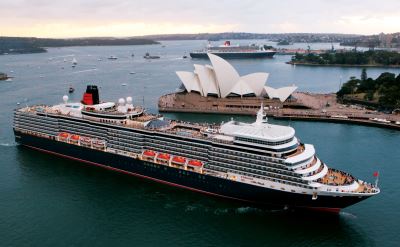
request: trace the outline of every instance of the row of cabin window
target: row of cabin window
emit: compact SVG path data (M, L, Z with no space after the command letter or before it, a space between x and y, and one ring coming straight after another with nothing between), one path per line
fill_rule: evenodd
M44 117L37 115L28 115L22 114L24 115L18 115L18 118L28 119L33 120L47 122L52 123L50 122L54 123L58 122L57 119L52 118Z
M245 157L253 158L254 157L255 159L269 161L281 163L283 163L281 159L274 159L266 156L251 154L244 152L246 151L241 152L237 151L233 151L226 149L214 147L213 146L212 150L219 151L223 153L225 153L235 155L239 155Z
M140 152L140 148L133 148L123 147L116 145L111 145L113 144L109 145L110 147L111 148L112 148L125 151L134 152Z
M287 166L270 162L263 161L258 159L250 158L243 158L242 156L230 155L218 153L217 152L218 156L214 155L214 157L222 157L227 158L233 160L237 160L248 163L251 162L264 166L268 165L269 166L273 166L273 167L286 169L287 167Z
M54 122L51 123L47 122L38 121L34 119L30 119L20 118L15 120L16 122L33 123L37 125L45 125L51 127L57 127L58 125L58 123Z
M198 156L204 156L205 153L200 153L186 149L177 148L171 147L165 147L164 145L152 144L151 144L148 146L152 145L152 146L161 150L163 150L160 152L167 152L172 153L175 155L184 156L188 156L188 158L193 158L195 159L200 157Z
M111 143L118 145L126 145L130 146L128 145L139 146L143 146L143 142L139 142L127 141L122 141L111 139L109 139L108 142Z
M279 179L270 178L268 177L251 174L244 172L237 171L229 169L216 167L210 166L214 168L211 168L218 171L226 172L230 172L242 175L248 176L270 181L277 182L284 184L292 185L293 186L305 188L309 189L313 188L309 186L303 184L293 183L292 182Z
M51 124L43 123L32 120L24 120L20 119L16 121L16 123L23 124L31 125L36 126L45 126L49 128L56 129L58 129L58 125L56 124Z
M270 146L275 146L285 144L291 142L293 139L293 137L289 139L281 141L274 142L264 141L256 139L247 138L241 137L235 137L236 140L243 141L247 142L260 144Z
M22 128L31 129L35 131L36 130L46 131L48 133L52 133L57 134L58 129L51 128L38 125L32 124L27 124L25 123L21 124L19 123L15 126Z
M118 141L122 140L128 142L143 142L143 138L136 137L132 137L126 138L128 137L114 136L110 136L110 133L108 136L110 140L114 140Z
M57 135L57 132L45 130L43 129L39 129L36 127L30 127L26 126L20 127L22 126L15 126L18 128L22 129L26 131L33 132L39 132L50 136L54 136Z
M105 139L105 136L100 133L94 132L96 131L84 130L80 130L75 128L69 127L62 127L64 128L59 128L65 132L78 133L79 135L86 136L93 136L103 138Z
M270 167L263 165L255 165L247 162L241 161L234 161L216 157L216 158L211 159L213 160L225 162L229 162L233 163L237 162L238 165L242 166L241 163L243 163L247 166L253 168L261 170L270 170L278 172L276 173L291 175L296 175L292 172L287 170L283 170L277 167Z
M258 174L268 175L269 176L274 177L287 179L298 182L304 182L302 179L291 176L283 175L282 173L278 172L277 172L278 174L270 172L260 171L248 168L245 168L241 166L237 166L229 164L219 162L215 162L223 166L229 168L233 168L239 171L243 171L252 172Z
M136 137L143 137L143 135L141 134L134 133L132 132L117 130L112 129L112 131L110 128L109 133L112 136L119 136Z
M113 145L115 145L123 147L134 147L132 148L136 147L139 147L141 149L143 145L133 144L122 143L108 142L108 144Z
M106 135L107 133L107 129L96 126L94 128L92 125L84 123L80 123L69 121L61 120L59 123L60 126L68 126L76 128L86 129L89 130L95 130L103 135Z
M153 140L150 142L157 144L167 145L170 146L175 147L188 149L197 151L202 152L208 152L208 150L207 148L203 148L193 147L192 145L186 144L180 144L168 142L162 141Z
M148 140L149 139L150 140L165 141L171 143L177 143L177 142L186 144L186 143L192 146L203 147L204 149L204 147L208 148L208 145L206 144L202 144L190 141L180 140L178 140L174 138L170 138L158 136L149 136Z
M71 128L86 130L91 131L95 130L96 132L97 133L101 134L103 136L107 135L106 130L102 129L95 128L95 129L93 127L83 126L78 124L64 123L60 123L60 126L65 126Z

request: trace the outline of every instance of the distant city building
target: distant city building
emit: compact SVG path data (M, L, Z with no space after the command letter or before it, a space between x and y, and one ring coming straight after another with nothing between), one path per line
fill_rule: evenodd
M206 97L211 96L220 98L235 97L262 97L274 99L278 99L283 102L298 88L294 86L285 87L277 89L267 86L265 84L269 75L268 73L254 73L243 76L240 76L233 66L223 59L213 54L208 54L210 60L212 65L204 65L194 64L194 72L180 71L176 72L182 83L183 84L182 89L188 92L195 92Z

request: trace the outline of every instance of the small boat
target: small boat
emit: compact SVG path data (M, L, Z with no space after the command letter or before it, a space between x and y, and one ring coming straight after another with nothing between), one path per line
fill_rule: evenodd
M127 86L127 84L125 83L120 84L123 86Z
M117 60L119 58L115 56L111 56L107 58L110 60Z
M132 71L131 70L130 74L136 74L136 72Z
M69 87L69 91L67 92L72 93L73 93L75 89L71 86Z
M132 52L131 57L134 57L134 53L133 54Z
M159 56L153 56L151 55L147 52L144 57L146 59L158 59L161 57Z
M100 58L98 58L97 61L102 61L102 59Z
M77 63L77 61L75 57L72 59L72 66L73 68L76 67Z
M184 55L183 58L186 59L187 57L187 55Z

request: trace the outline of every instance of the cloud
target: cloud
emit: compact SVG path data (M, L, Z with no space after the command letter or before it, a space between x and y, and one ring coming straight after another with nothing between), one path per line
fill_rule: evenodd
M357 0L285 0L277 1L267 0L263 1L255 0L204 0L200 2L196 0L117 0L70 0L66 1L44 0L0 0L0 8L3 12L0 16L0 35L47 36L78 36L85 34L92 36L123 36L142 35L152 33L183 33L237 31L266 33L275 32L339 32L368 34L375 33L400 31L398 26L400 13L400 1L394 0L385 0L385 4L377 0L365 0L361 2Z

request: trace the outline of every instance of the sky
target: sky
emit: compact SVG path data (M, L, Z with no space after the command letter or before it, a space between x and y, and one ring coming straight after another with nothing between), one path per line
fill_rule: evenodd
M0 0L0 36L49 37L122 37L155 34L219 32L246 32L269 33L308 32L362 34L392 33L400 31L400 0L229 0L81 0Z

